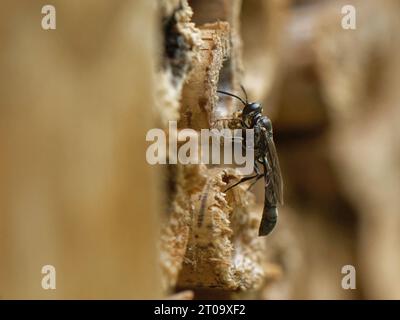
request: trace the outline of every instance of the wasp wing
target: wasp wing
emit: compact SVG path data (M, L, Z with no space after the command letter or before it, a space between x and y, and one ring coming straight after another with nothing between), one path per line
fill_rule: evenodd
M266 145L267 151L265 157L265 161L267 161L267 172L265 172L266 178L266 188L265 186L266 198L270 204L283 204L283 183L279 161L275 145L273 139L273 137L268 135L268 133L264 131L266 140Z

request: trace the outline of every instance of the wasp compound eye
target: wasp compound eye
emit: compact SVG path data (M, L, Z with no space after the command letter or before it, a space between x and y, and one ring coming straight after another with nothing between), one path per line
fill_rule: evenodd
M260 103L250 103L246 105L243 110L243 116L248 116L252 114L261 113L262 108Z

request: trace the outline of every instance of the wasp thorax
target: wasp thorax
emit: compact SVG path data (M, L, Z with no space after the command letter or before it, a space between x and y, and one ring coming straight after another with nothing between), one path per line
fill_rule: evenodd
M272 133L272 123L270 119L265 116L261 119L262 123L262 126L267 129L267 131Z

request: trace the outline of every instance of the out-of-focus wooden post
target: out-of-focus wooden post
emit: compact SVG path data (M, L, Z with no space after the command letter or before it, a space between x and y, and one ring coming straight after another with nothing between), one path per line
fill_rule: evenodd
M56 10L57 23L56 30L43 30L41 26L43 1L13 1L0 3L0 170L0 298L161 298L161 289L157 259L158 215L157 172L146 163L146 131L153 126L152 115L154 81L152 77L157 49L155 43L155 4L148 0L112 1L107 0L85 1L51 1ZM56 290L44 290L41 285L42 277L41 270L44 265L53 265L56 269Z

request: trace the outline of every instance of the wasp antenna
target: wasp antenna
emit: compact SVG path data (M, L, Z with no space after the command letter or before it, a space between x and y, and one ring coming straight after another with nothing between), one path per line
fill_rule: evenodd
M242 90L245 95L246 100L246 104L248 104L248 96L246 91L243 85L241 84L240 86Z
M231 93L230 93L223 91L217 90L218 93L224 94L238 99L239 100L246 106L247 103L241 98Z

